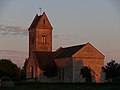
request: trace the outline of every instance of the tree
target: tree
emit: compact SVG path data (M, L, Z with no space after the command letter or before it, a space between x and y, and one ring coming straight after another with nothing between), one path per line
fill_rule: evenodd
M20 70L20 80L26 80L26 71L23 66Z
M91 70L87 67L85 66L81 68L80 73L81 74L84 79L85 77L85 81L89 83L92 82Z
M58 67L56 65L50 66L52 65L46 65L44 69L43 67L43 75L47 77L48 78L52 77L57 76L58 72Z
M0 62L0 78L3 77L7 77L5 76L9 77L14 80L19 80L20 76L20 68L9 59L1 59Z
M26 80L26 69L28 61L28 57L27 59L25 59L24 65L21 70L20 74L21 80Z
M103 72L104 72L106 76L106 80L110 81L111 79L113 81L114 78L116 78L120 77L120 64L116 63L115 60L111 60L108 64L107 62L107 65L103 67Z

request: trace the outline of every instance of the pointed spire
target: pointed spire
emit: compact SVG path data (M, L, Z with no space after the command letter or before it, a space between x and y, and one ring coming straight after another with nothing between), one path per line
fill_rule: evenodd
M52 27L47 17L45 12L44 12L40 15L36 14L34 19L28 30L35 28L40 28L38 29L43 28L48 28L52 30ZM45 24L44 25L44 23L45 23ZM38 24L39 24L39 25L38 26Z
M42 13L45 14L45 12Z

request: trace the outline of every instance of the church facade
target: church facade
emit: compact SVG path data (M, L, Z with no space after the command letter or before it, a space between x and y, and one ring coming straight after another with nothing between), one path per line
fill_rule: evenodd
M26 78L29 79L36 79L41 82L72 82L70 83L79 82L85 82L85 78L82 78L80 72L81 68L84 66L88 67L91 71L92 78L92 82L102 82L102 68L104 65L104 58L106 57L93 46L89 43L68 47L61 47L57 49L57 50L53 52L52 49L52 26L47 17L45 12L44 11L42 15L39 15L37 13L33 21L28 30L29 32L29 57L26 64ZM42 73L46 70L52 71L56 70L56 67L58 71L56 76L48 78Z

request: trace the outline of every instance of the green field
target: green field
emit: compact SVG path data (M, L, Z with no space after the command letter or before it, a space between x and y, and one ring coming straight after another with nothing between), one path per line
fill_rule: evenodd
M25 83L23 84L18 84L14 86L4 87L0 87L0 90L120 90L120 85L118 84L84 84L82 83L83 84L79 83L74 84L66 83L56 83L58 84L54 83L50 84L51 83L43 83L45 84L41 83Z

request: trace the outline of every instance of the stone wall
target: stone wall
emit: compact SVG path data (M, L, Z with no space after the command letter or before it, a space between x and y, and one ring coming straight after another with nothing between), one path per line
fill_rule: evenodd
M72 74L73 71L72 66L73 68L72 64L73 66L72 61L72 59L70 58L62 58L60 59L55 59L55 61L56 65L59 67L59 71L58 75L59 73L58 78L60 82L72 82L73 80L73 72Z
M102 59L85 59L77 58L73 58L73 82L85 82L85 79L81 77L80 72L82 66L86 66L91 70L92 78L92 82L97 82L97 83L105 81L103 79L105 78L101 75L103 75L102 70L102 68L104 64L104 60Z
M76 58L71 59L73 60L73 82L85 82L85 79L81 77L80 71L83 65L83 61L79 58L76 59Z
M52 52L52 30L48 29L36 29L36 51L41 51ZM44 36L44 43L43 41L43 37L41 36Z
M102 68L104 64L104 60L102 59L83 59L83 66L87 66L90 70L91 68L92 75L93 73L93 81L94 83L94 79L96 83L97 81L99 84L102 80Z
M35 61L32 57L27 60L29 60L27 64L26 71L26 77L27 79L30 78L36 78L37 74L37 67L35 63ZM31 69L33 66L33 77L32 77L32 73Z

